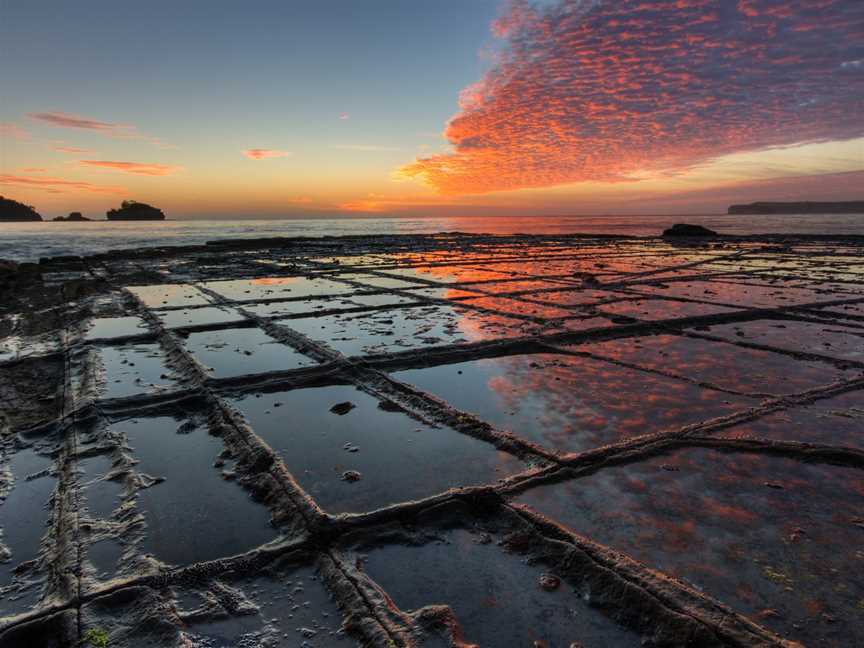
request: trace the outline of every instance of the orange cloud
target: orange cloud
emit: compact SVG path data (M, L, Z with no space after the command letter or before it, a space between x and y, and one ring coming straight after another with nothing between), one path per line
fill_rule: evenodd
M86 182L74 181L59 178L22 176L7 174L1 174L0 179L0 185L13 186L42 190L51 193L63 193L68 190L107 194L122 194L127 191L122 187L95 184Z
M339 144L335 145L331 145L330 148L336 150L343 150L363 152L388 152L397 151L401 150L397 147L383 145L365 144Z
M697 0L622 0L586 3L561 0L538 4L514 0L506 14L493 25L493 32L506 41L495 66L480 81L461 92L459 113L448 122L446 136L454 150L450 153L422 157L400 169L401 176L421 179L443 193L476 193L590 181L627 181L639 174L681 171L726 154L802 143L841 140L864 136L864 78L860 44L864 39L864 3L839 0L742 0L738 3Z
M67 153L72 154L81 154L92 153L95 151L88 149L70 146L55 146L54 149L55 151Z
M292 153L287 151L271 149L261 149L257 148L255 149L249 149L242 151L243 155L251 159L258 160L273 158L280 158L292 156Z
M156 176L165 176L183 170L183 167L151 163L146 163L118 161L81 160L79 164L90 166L110 169L139 175Z

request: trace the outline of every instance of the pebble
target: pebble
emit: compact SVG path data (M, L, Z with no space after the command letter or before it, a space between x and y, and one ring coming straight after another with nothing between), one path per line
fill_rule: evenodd
M547 591L553 591L558 589L561 583L560 579L556 576L549 574L542 574L539 579L539 584L541 588Z

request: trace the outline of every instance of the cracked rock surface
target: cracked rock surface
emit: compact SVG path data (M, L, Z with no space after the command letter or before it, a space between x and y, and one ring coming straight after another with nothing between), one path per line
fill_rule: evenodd
M0 306L0 646L210 648L385 646L389 647L864 646L864 239L858 237L755 236L688 239L569 236L494 236L453 234L232 241L51 259L27 266L5 285Z

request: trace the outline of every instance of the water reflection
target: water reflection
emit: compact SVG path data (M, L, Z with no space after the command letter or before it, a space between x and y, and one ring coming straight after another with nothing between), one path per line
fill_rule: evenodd
M394 377L434 394L462 410L471 412L504 429L510 430L529 440L560 451L584 450L640 435L683 426L751 407L756 401L707 389L679 380L623 367L597 360L559 355L539 354L480 360L393 373Z
M332 386L248 396L230 400L244 414L257 434L279 453L291 473L322 508L333 513L369 511L399 502L431 496L452 487L491 483L522 470L524 466L509 454L498 451L491 445L445 427L433 427L416 420L402 412L384 411L376 399L352 386ZM361 477L354 482L343 478L346 471L357 471ZM340 404L346 409L334 412L333 407Z
M861 521L864 517L864 484L858 469L807 464L782 458L694 449L614 468L571 482L541 487L520 496L519 500L562 522L579 532L622 551L651 566L684 579L779 633L810 646L850 646L864 643L861 625L856 622L864 595L864 553L861 549Z
M571 346L576 351L589 351L598 355L634 364L647 368L671 373L710 383L725 389L751 393L785 394L803 391L840 380L852 378L861 371L840 369L827 363L801 360L786 355L683 336L669 335L655 335Z

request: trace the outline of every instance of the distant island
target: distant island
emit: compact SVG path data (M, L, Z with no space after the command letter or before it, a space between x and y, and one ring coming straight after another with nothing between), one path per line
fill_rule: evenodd
M730 215L750 215L783 214L864 214L864 201L848 201L844 202L756 202L748 204L731 205L726 212Z
M31 206L26 205L17 201L0 196L0 222L20 222L43 221L42 216Z
M71 212L67 217L59 216L52 219L53 222L89 222L91 219L85 217L79 212Z
M160 209L147 204L135 201L123 201L119 209L111 209L106 214L107 220L112 221L126 220L127 221L146 221L165 220L166 216Z

